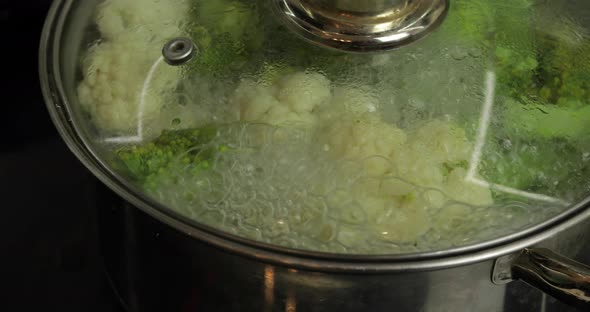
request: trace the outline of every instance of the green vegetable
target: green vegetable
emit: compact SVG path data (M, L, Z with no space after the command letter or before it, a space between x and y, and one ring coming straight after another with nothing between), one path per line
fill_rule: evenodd
M590 102L590 43L587 38L582 41L571 41L566 38L557 38L547 35L543 37L543 50L545 51L541 56L541 68L539 74L540 78L544 82L544 86L539 94L541 98L549 102L563 106L569 104L573 101L586 103Z
M508 99L503 114L505 126L511 130L511 134L518 135L530 140L563 138L578 142L586 140L590 131L590 61L590 40L574 35L581 32L567 19L561 18L551 26L557 30L536 29L534 40L535 48L532 53L527 49L513 50L500 47L495 50L498 63L499 81L503 88L512 99ZM545 18L542 14L539 18Z
M356 55L330 50L316 46L298 37L276 20L268 17L273 14L267 4L258 0L248 1L227 0L199 1L191 12L193 23L188 26L189 35L197 45L199 53L190 66L189 73L193 73L222 78L237 78L236 72L243 74L252 74L259 73L263 67L272 64L277 67L303 70L313 69L326 74L331 78L338 76L348 76L347 70L357 70L359 65L366 64L370 58L360 55Z
M487 0L459 0L454 2L446 19L441 27L441 33L452 37L453 41L457 40L466 43L474 43L479 46L485 44L489 38L489 34L492 32L494 24L494 4Z
M522 104L512 100L508 102L504 111L504 121L505 125L511 134L520 138L532 140L562 138L572 141L587 140L590 134L590 106L573 107L567 106L562 106L532 103Z
M210 166L210 161L215 151L205 145L215 138L217 131L215 127L206 127L205 128L169 131L164 131L161 136L151 142L144 145L121 148L115 152L116 158L115 166L121 171L127 174L132 180L148 189L154 189L158 181L170 171L171 166L182 166L196 168L197 172L201 169L206 169Z
M491 140L487 145L487 156L481 165L480 172L489 182L520 190L531 192L536 192L568 200L577 200L580 195L590 191L590 186L587 177L590 172L590 167L588 166L589 154L582 151L576 146L562 140L536 141L513 139L508 136L501 140Z
M558 2L545 5L537 8L524 5L528 0L521 0L524 6L520 9L504 10L498 22L505 31L495 32L494 37L496 68L500 83L508 95L525 103L531 100L538 103L555 104L568 107L584 105L590 101L590 41L579 26L564 14L563 4ZM520 10L522 14L508 14L511 10L515 13Z
M217 0L215 1L200 1L196 6L193 13L195 24L189 30L199 49L199 55L193 63L191 70L203 74L216 76L223 75L231 75L232 71L243 70L245 66L252 65L252 56L260 50L265 39L261 26L260 17L256 3L226 0Z

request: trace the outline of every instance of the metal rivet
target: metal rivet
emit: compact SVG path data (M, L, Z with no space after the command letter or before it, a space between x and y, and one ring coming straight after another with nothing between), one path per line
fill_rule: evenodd
M176 38L167 42L164 46L162 52L165 61L170 65L176 66L185 64L189 61L196 55L197 49L191 40L187 38Z

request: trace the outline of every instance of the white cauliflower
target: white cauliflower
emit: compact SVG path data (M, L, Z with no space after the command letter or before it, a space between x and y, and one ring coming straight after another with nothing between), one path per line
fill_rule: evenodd
M166 93L172 91L180 78L180 72L178 68L170 66L162 62L156 66L150 81L148 81L148 74L161 55L161 48L168 39L182 34L181 25L186 18L189 7L189 0L160 1L156 0L109 0L99 5L96 15L96 23L101 34L101 40L89 50L83 62L83 80L77 89L81 105L89 113L94 124L103 132L121 135L136 135L140 118L145 126L145 135L159 130L153 129L152 123L159 119ZM150 84L146 91L142 110L139 110L144 86Z
M332 103L336 106L342 106L346 111L354 113L374 113L378 112L379 106L379 99L375 92L372 88L365 86L352 86L347 85L343 86L339 86L335 88Z
M408 142L403 148L403 152L396 155L392 160L396 165L399 175L420 186L439 188L444 181L445 168L445 164L450 165L455 164L462 161L467 162L471 155L472 148L467 139L463 130L451 124L451 123L438 120L434 120L427 123L410 133Z
M315 142L321 144L325 150L337 157L356 160L365 162L366 169L371 176L397 175L409 182L423 186L443 189L442 184L447 182L448 166L459 163L466 163L471 155L472 146L468 141L464 130L448 121L433 120L423 124L407 132L383 121L379 114L379 100L370 87L344 86L332 87L329 80L319 73L299 72L284 77L272 84L261 84L251 80L246 80L241 83L232 99L237 108L240 121L260 121L276 125L301 124L316 128ZM455 175L450 176L455 186L449 188L449 192L459 188L455 170ZM489 202L489 196L484 196L478 202Z
M313 134L312 142L333 159L344 159L361 165L365 178L353 183L350 190L330 194L328 205L337 211L350 209L350 202L356 202L355 207L364 211L374 235L385 241L398 242L410 242L416 240L433 226L434 216L439 220L445 219L446 204L453 200L470 205L488 205L492 203L490 189L466 182L466 166L471 156L472 146L468 141L464 130L448 121L432 120L408 130L403 130L383 121L380 115L379 100L372 88L359 86L333 86L323 75L316 73L301 72L287 75L276 82L263 84L250 80L242 81L233 98L240 120L261 122L285 126L296 124L306 126ZM351 179L344 167L342 172L335 173L334 179L346 180ZM461 210L449 209L450 218L460 218ZM351 241L347 231L342 231L342 241Z
M380 237L382 240L394 242L409 242L416 241L419 237L427 232L431 226L431 221L427 212L427 206L421 199L408 196L398 196L400 197L389 196L373 197L366 197L363 207L367 212L370 224L375 236Z
M277 81L277 98L283 103L289 106L290 110L298 114L313 113L314 109L330 100L331 96L331 88L330 81L322 74L314 72L299 72L283 77Z
M253 122L262 122L274 125L285 125L310 126L314 125L318 117L315 113L320 106L329 102L332 96L330 82L323 74L311 72L299 72L282 77L270 85L256 82L252 80L244 80L238 87L232 99L232 103L236 106L239 120Z
M119 37L124 37L131 32L137 40L150 41L156 41L162 38L167 38L177 36L187 18L187 13L190 9L191 1L187 0L106 0L97 7L96 23L103 39L110 41L121 41Z
M467 174L466 170L462 168L455 168L449 175L443 189L450 197L458 201L478 206L484 206L491 205L493 202L489 188L485 187L466 181L465 177Z
M399 152L407 139L407 137L404 131L381 121L377 116L373 116L369 114L353 114L345 112L337 113L333 119L323 119L317 132L317 136L319 143L324 145L324 148L336 157L365 162L366 169L371 176L378 176L388 174L394 174L394 169L389 162L383 161L382 158L391 159L393 155Z
M377 235L386 241L406 242L415 240L432 226L432 215L450 200L460 201L472 205L487 205L492 204L490 189L465 181L466 169L458 167L449 169L450 164L468 161L472 147L467 140L464 131L448 122L434 120L409 133L384 122L375 116L366 113L335 118L323 124L318 133L321 142L330 148L326 149L335 156L363 162L367 174L373 178L356 184L352 192L357 192L367 195L360 203L362 209L366 211ZM443 208L438 217L443 218L445 212Z
M466 165L470 159L472 147L468 141L463 130L447 122L436 120L430 121L414 131L408 133L373 116L364 114L340 117L323 124L318 133L319 142L326 144L328 150L336 156L364 162L368 174L372 176L396 176L408 182L424 187L432 188L441 190L453 199L462 200L468 203L478 205L491 204L491 196L489 190L465 181L466 171L460 164ZM387 188L387 183L382 186L382 191L389 194L395 194L400 185L395 185ZM467 189L469 194L464 194Z

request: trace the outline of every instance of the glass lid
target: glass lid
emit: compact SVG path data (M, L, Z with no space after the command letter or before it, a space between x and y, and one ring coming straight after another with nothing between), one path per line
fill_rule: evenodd
M552 218L585 198L590 185L590 1L522 0L376 1L372 11L354 5L357 1L189 0L106 0L95 7L78 64L80 75L70 109L79 112L76 122L89 133L94 148L102 151L103 162L149 197L190 220L246 239L300 250L359 255L383 255L435 251L471 245L517 233ZM373 10L390 10L380 15Z

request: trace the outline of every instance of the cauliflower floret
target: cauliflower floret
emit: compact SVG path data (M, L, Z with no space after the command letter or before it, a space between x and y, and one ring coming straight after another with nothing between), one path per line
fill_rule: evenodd
M390 197L379 198L373 197L367 197L365 203L365 209L367 209L369 222L374 225L375 236L379 237L384 240L394 242L407 242L416 241L419 237L427 232L430 226L430 219L426 211L427 206L422 202L418 200L401 200Z
M365 167L369 174L374 176L393 173L390 165L379 157L390 159L392 155L398 152L406 141L406 135L404 131L381 121L377 118L368 114L356 115L343 113L339 116L331 120L321 122L323 125L318 132L319 142L323 144L328 151L337 157L342 158L365 161Z
M372 88L364 86L341 86L336 88L335 87L332 103L335 105L342 105L348 112L357 113L374 113L378 111L379 105L379 99L376 95L376 93Z
M273 93L273 88L268 86L262 85L252 80L243 80L236 90L232 98L232 102L236 106L237 116L238 120L251 121L255 121L263 118L267 114L271 108L275 107L282 106L280 102L276 98Z
M98 7L96 22L101 33L101 40L89 50L83 62L83 80L77 88L81 106L89 113L95 126L104 133L120 135L136 135L140 119L145 126L144 135L149 136L160 131L153 124L159 117L164 104L165 94L175 88L180 77L180 70L161 62L156 66L150 81L147 81L151 69L160 58L161 48L167 39L182 33L180 25L187 15L188 7L188 0L161 1L155 0L108 0ZM143 87L149 83L143 104L140 110Z
M339 241L354 244L360 240L378 238L385 241L404 243L414 242L433 228L434 218L459 218L463 210L450 209L447 217L445 209L451 201L463 202L467 205L488 205L492 203L490 189L467 182L465 168L471 155L472 147L467 138L464 130L449 121L433 120L406 131L384 121L380 115L379 100L372 88L346 85L333 88L328 80L319 73L300 72L272 80L264 79L264 83L248 80L243 80L232 98L239 120L261 122L280 126L303 125L310 135L314 146L322 149L321 156L331 160L338 160L338 170L332 173L326 182L316 177L310 188L317 194L323 194L332 217L347 224L368 223L371 232L362 238L353 238L345 231L336 234ZM336 191L328 187L334 181L343 181Z
M277 84L278 89L277 98L283 103L289 106L290 110L297 113L310 113L318 106L330 100L331 96L331 85L329 80L322 74L313 72L299 72L280 79Z
M331 88L329 80L321 74L310 72L298 72L279 79L276 83L270 85L257 83L251 80L243 80L238 87L231 101L239 113L238 120L262 122L277 125L285 125L312 126L318 118L314 112L318 107L331 100Z
M181 29L181 24L187 17L187 13L190 8L190 0L168 0L164 1L156 0L106 0L97 7L96 22L103 39L109 41L120 41L121 37L125 37L127 34L132 33L136 40L150 41L179 36Z
M491 205L493 201L491 193L488 187L484 187L478 184L472 183L466 180L467 171L462 168L455 168L449 175L443 189L450 197L456 200L478 206L484 206Z
M398 154L392 162L394 163L399 175L400 176L406 178L409 182L414 183L423 187L438 188L444 183L444 175L441 166L432 162L432 152L428 150L416 150L411 148L411 146L404 146L404 152Z
M471 155L471 145L468 141L463 129L455 126L452 123L439 120L434 120L429 122L410 133L408 141L402 153L398 153L392 161L396 164L399 174L411 182L426 187L440 188L445 179L445 164L453 164L462 161L467 162Z
M430 153L430 158L434 163L439 164L446 162L455 162L470 159L472 147L467 138L464 129L453 125L453 123L440 120L432 120L419 128L413 133L410 146L417 152L423 151Z
M457 203L452 203L454 204L449 205L442 210L434 216L433 226L438 229L444 232L448 232L460 226L465 226L465 224L469 224L471 222L466 222L473 213L472 208L466 205Z
M126 45L108 42L103 43L95 47L88 55L83 65L84 79L78 87L78 93L81 105L89 113L95 125L103 131L127 134L131 134L137 131L139 118L145 121L156 118L163 104L163 93L174 88L179 75L178 68L167 66L157 66L145 95L141 117L139 112L142 90L147 78L150 68L159 57L157 53L142 53L142 56L135 55L143 44L129 40ZM151 58L146 56L151 54Z
M408 134L404 131L380 120L378 116L367 113L362 114L340 113L331 119L323 120L317 132L318 140L334 157L362 161L367 174L373 178L356 185L358 191L373 196L389 196L393 198L404 199L398 206L399 209L440 209L450 199L464 202L473 205L488 205L493 202L489 189L466 181L466 170L458 165L450 165L460 163L467 164L470 157L472 148L466 137L464 130L455 126L450 122L435 120L429 122ZM422 212L409 213L404 211L403 215L409 218L413 215L422 217ZM413 184L431 190L419 191ZM369 211L375 208L364 206ZM401 180L391 178L393 175Z

